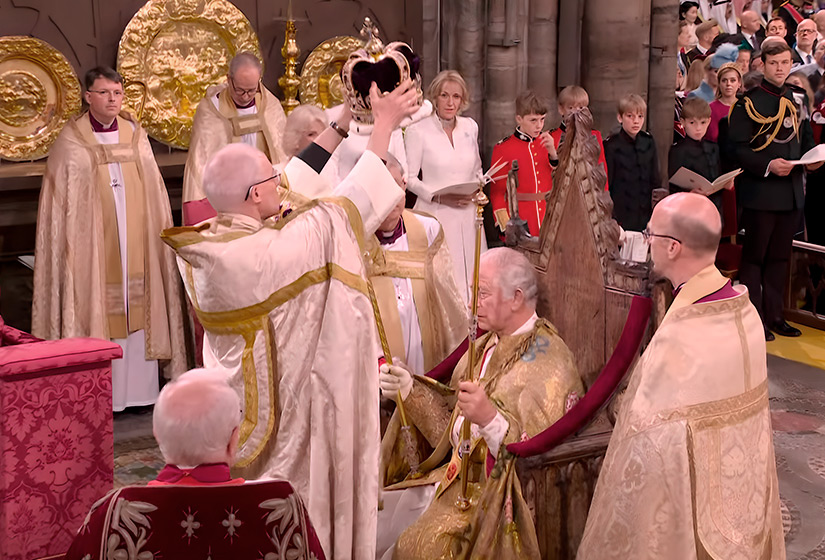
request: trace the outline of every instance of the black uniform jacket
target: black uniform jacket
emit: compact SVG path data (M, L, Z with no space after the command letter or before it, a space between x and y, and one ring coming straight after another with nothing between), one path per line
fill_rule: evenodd
M771 173L765 176L770 161L777 158L796 161L816 144L808 119L799 119L790 89L785 86L778 87L763 79L761 84L747 92L734 106L729 119L728 140L733 148L737 163L744 171L737 181L737 196L741 208L766 211L787 211L802 208L804 203L803 186L803 166L795 166L790 175L783 177ZM751 119L746 108L747 100L751 100L753 109L761 116L769 119L776 116L779 111L781 98L787 98L795 109L787 111L781 123L761 124ZM767 147L756 152L776 130L776 124L780 127L775 137ZM793 119L798 119L798 132L794 130Z
M671 177L682 167L694 172L713 182L721 173L720 154L718 145L709 141L697 141L688 137L681 139L671 147L668 156L668 176ZM721 212L722 198L722 191L718 191L709 197ZM670 193L681 192L686 190L671 183L670 188Z
M646 227L652 212L652 190L662 187L656 148L653 137L646 131L639 132L634 140L622 129L617 133L612 135L604 141L605 156L607 166L609 191L614 204L614 217L625 230L641 231Z

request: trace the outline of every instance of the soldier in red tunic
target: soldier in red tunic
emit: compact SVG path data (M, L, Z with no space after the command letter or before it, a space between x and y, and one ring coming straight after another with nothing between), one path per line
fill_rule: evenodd
M504 167L497 173L491 186L491 203L497 225L503 233L510 218L506 196L507 175L513 160L518 160L518 206L520 218L526 221L531 235L537 236L546 208L546 196L552 187L552 168L558 165L557 153L549 131L542 132L548 106L533 92L528 90L521 93L516 100L516 129L514 133L501 141L494 147L492 155L493 167L499 162L505 163Z

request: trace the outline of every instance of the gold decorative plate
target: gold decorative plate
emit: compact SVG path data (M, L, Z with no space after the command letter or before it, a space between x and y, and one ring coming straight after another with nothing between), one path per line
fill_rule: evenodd
M364 42L356 37L346 36L337 36L323 42L310 53L303 64L301 72L300 98L302 103L311 103L326 108L337 105L344 102L340 71L350 54L364 46Z
M43 158L69 118L80 110L81 103L81 91L78 79L69 61L56 49L44 41L31 37L8 36L0 38L0 158L16 161L33 160Z
M188 149L194 115L197 105L205 95L207 87L224 81L232 57L238 52L249 51L261 58L258 39L250 23L241 11L227 0L149 0L135 15L128 24L121 38L118 50L118 70L124 78L125 101L136 113L142 125L150 136L163 143L177 148Z

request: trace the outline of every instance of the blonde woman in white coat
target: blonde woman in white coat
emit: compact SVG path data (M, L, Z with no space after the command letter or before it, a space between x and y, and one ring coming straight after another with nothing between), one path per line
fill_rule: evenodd
M414 209L433 215L442 225L450 254L453 260L455 281L464 298L468 302L472 282L475 240L475 207L472 201L472 195L434 195L433 193L446 186L477 181L482 173L478 144L478 125L472 118L459 116L469 103L467 86L460 74L452 69L438 74L430 84L427 94L435 109L432 115L408 127L405 133L405 142L408 166L408 188L419 197ZM482 235L482 252L488 248Z

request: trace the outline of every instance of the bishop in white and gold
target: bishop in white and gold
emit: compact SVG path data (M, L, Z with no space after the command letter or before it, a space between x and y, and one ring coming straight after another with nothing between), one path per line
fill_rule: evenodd
M760 319L743 286L733 286L713 265L722 227L717 209L705 196L681 192L664 199L655 208L645 233L650 245L655 272L670 280L677 290L675 300L631 375L597 484L578 558L582 560L725 558L731 560L786 558L769 408L765 337Z
M205 332L204 365L223 367L244 402L237 469L244 478L271 477L289 480L304 500L328 559L373 560L375 552L379 452L378 367L381 354L364 267L365 235L370 235L404 196L383 163L392 130L417 107L409 82L382 98L375 87L372 94L376 123L368 149L345 181L333 190L339 198L319 200L317 195L328 187L318 174L326 159L349 127L348 115L320 135L308 150L289 161L284 171L287 187L310 200L281 218L278 173L262 153L242 143L225 146L213 156L206 170L205 194L219 215L196 226L170 229L163 237L175 251L186 289Z
M51 149L43 181L38 209L32 326L34 335L44 338L95 337L114 340L124 348L124 359L112 362L113 409L152 404L158 395L158 360L165 360L169 377L186 370L180 284L172 257L157 235L172 224L169 198L145 131L128 113L120 113L123 99L122 77L110 68L96 68L87 73L85 97L90 110L70 120Z
M281 141L286 119L281 103L261 82L262 66L258 58L250 52L241 52L230 61L227 83L209 88L205 97L199 104L194 118L191 141L183 179L183 215L185 224L192 225L214 215L214 210L209 206L203 189L204 169L211 156L227 144L241 142L257 148L264 153L273 165L286 161Z

